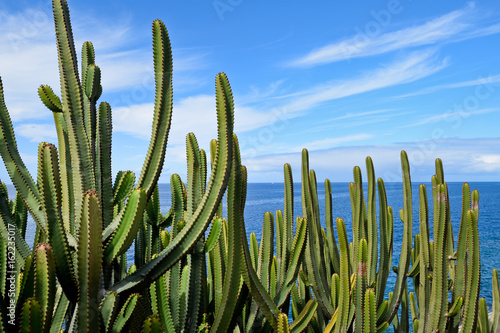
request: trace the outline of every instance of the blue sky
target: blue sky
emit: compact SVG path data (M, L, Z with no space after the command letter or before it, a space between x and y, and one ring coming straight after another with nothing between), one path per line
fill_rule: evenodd
M194 131L202 148L208 149L209 139L216 137L214 87L215 74L224 71L230 79L236 104L235 129L239 137L243 160L252 182L282 182L283 163L291 163L298 181L301 148L309 148L312 166L317 172L318 180L351 181L353 165L363 166L366 155L373 158L377 175L388 181L400 181L400 150L408 151L414 181L430 181L436 157L443 159L447 181L500 181L500 3L496 1L466 2L460 1L281 1L219 0L156 1L144 6L137 1L69 1L77 46L90 39L96 48L96 63L101 67L104 92L100 101L108 101L113 109L113 171L126 170L140 171L149 142L154 96L151 42L151 22L158 18L164 21L169 31L174 54L174 113L162 182L168 182L172 173L178 173L185 179L185 136ZM33 176L36 172L36 152L39 141L57 142L51 114L37 98L37 86L47 84L58 90L58 68L50 1L0 1L0 72L20 151ZM0 179L8 182L8 174L1 165Z

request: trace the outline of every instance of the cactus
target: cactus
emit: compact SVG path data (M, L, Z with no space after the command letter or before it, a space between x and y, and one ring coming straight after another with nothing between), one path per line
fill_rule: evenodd
M304 261L308 281L321 310L317 313L317 322L320 330L339 332L351 328L361 332L364 328L365 294L367 289L372 289L376 299L376 311L380 314L375 325L382 329L396 317L399 305L405 296L406 276L409 269L412 240L411 189L408 160L405 152L401 153L405 206L401 213L401 217L404 224L404 235L396 284L391 301L384 301L386 283L389 275L392 252L393 215L392 210L387 204L384 184L381 178L377 180L380 207L379 211L380 249L378 244L375 198L376 188L374 168L371 158L366 159L368 174L368 200L365 201L362 188L361 172L359 167L354 167L354 181L349 186L353 218L353 242L349 245L345 231L345 225L342 219L337 219L338 245L333 234L331 200L331 183L325 180L326 209L325 216L326 231L320 226L316 178L313 170L309 170L308 154L305 149L302 154L302 205L308 221L316 221L308 226L308 244L309 248ZM325 252L317 251L318 248L326 247ZM325 279L326 275L332 279Z
M426 187L422 184L419 188L420 234L415 237L415 246L413 250L412 268L408 275L412 277L416 296L410 295L412 306L412 314L413 322L417 321L418 332L436 331L463 332L475 332L479 324L484 328L488 320L484 317L485 302L479 300L480 268L479 251L479 238L477 234L478 208L479 195L477 191L471 192L468 184L464 182L462 190L462 214L456 248L450 231L451 225L447 186L444 180L444 173L441 159L436 159L436 173L432 178L433 191L434 241L430 242L430 232L428 220L429 210ZM498 312L499 303L498 298L493 301L494 310ZM495 270L493 276L493 292L495 295ZM448 293L451 289L451 303L448 302Z

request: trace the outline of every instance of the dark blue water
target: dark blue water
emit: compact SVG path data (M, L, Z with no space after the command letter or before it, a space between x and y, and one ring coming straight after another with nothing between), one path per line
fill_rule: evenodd
M489 307L491 307L492 292L491 288L492 268L500 269L500 182L479 182L470 184L471 190L478 189L480 196L479 232L481 255L481 297L485 298ZM259 183L248 184L247 199L245 209L245 221L248 235L253 231L260 241L264 212L269 211L274 213L279 209L283 209L284 188L283 184ZM386 183L386 188L388 205L392 206L394 213L394 239L393 266L398 264L400 251L402 243L403 225L399 218L398 211L403 208L403 195L401 183ZM349 240L352 240L351 211L348 183L332 183L333 216L343 218L346 224ZM457 238L461 214L462 194L462 183L448 183L448 187L451 211L451 220L455 236L455 243ZM160 192L161 211L165 214L170 206L170 184L160 184L159 188ZM413 236L419 232L418 219L418 183L413 184ZM294 216L302 216L300 184L295 184L294 191ZM324 184L320 183L318 187L318 194L321 213L324 214L325 201L324 194ZM392 291L397 274L391 272L388 283L387 292ZM429 205L430 216L429 221L432 229L432 201ZM432 200L431 186L427 183L428 197ZM29 234L34 234L34 224L31 220L31 226ZM133 261L133 252L129 251L131 261ZM322 223L324 228L324 216L322 216ZM366 184L364 187L366 196ZM32 240L27 243L31 244Z

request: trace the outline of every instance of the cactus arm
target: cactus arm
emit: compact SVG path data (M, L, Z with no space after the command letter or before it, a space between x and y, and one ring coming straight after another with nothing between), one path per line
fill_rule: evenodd
M368 183L368 191L367 214L367 218L368 226L367 230L368 252L367 268L368 274L368 282L370 283L376 280L376 274L378 255L378 243L376 209L376 181L373 163L371 158L367 156L366 161Z
M264 215L264 219L260 244L259 253L259 257L257 269L257 273L262 284L266 289L269 292L270 279L269 279L274 248L274 215L270 212L266 212Z
M43 323L42 322L42 316L40 304L34 297L28 299L24 304L22 310L21 324L20 331L22 333L38 332L42 332Z
M458 296L455 300L455 301L451 306L447 313L445 315L448 317L453 317L458 315L461 311L461 310L463 303L463 296Z
M37 300L39 301L42 319L43 332L48 332L50 327L54 305L56 288L55 263L54 254L50 245L43 243L39 243L35 249L34 264L34 293Z
M84 196L82 206L82 213L80 221L78 248L77 254L78 260L78 328L80 332L99 331L99 321L94 318L98 313L99 299L99 290L101 278L102 252L102 217L99 205L99 200L96 191L87 191Z
M116 333L122 332L126 324L132 315L135 309L139 299L141 295L135 294L131 294L127 299L123 306L121 308L113 325L111 332Z
M284 256L287 256L284 246L286 246L286 242L283 238L287 237L283 217L283 212L279 209L275 211L275 224L274 226L276 234L276 243L274 252L276 257L277 263L276 281L279 289L279 286L282 282L282 269L286 270L286 265L287 264L283 265L283 260Z
M221 242L223 242L223 234L221 233L219 240L214 249L210 254L211 263L213 272L212 278L213 298L215 308L215 312L218 312L221 306L222 293L223 287L223 278L225 274L224 264L225 262L225 255Z
M98 171L96 167L96 150L98 150L96 146L97 131L96 102L102 92L102 88L100 83L101 73L99 67L95 66L95 54L92 42L83 42L81 54L82 62L81 67L82 79L81 77L83 94L82 95L83 99L82 99L84 111L84 124L86 133L90 146L95 169ZM96 174L96 182L98 183L99 180Z
M112 114L110 105L106 103L101 103L99 107L97 116L99 124L97 127L96 140L96 156L95 160L96 168L96 187L98 191L103 214L103 227L105 228L113 220L113 210L114 200L112 184L111 154L112 124L111 120Z
M4 99L4 92L1 77L0 80L0 140L2 143L0 146L0 154L3 160L9 175L17 191L22 197L26 205L37 224L45 231L46 225L46 218L43 211L40 197L34 181L21 158L19 153L11 120Z
M332 189L330 180L326 179L324 184L325 188L325 220L327 231L327 241L331 262L334 272L338 273L340 269L339 258L339 253L337 245L337 241L335 237L333 225L332 199Z
M177 331L185 331L185 326L187 314L187 305L189 299L189 295L191 291L189 288L189 282L191 275L191 255L187 255L187 263L182 269L179 286L179 303L177 315L174 314L174 323ZM191 318L192 320L196 322L196 318Z
M375 294L373 289L367 289L364 296L365 297L364 316L364 332L376 332L376 326L377 322L376 313L376 303ZM359 331L363 331L362 329Z
M475 332L477 325L479 293L480 283L480 263L479 242L477 222L477 216L474 210L468 210L466 217L468 228L467 244L469 255L468 273L467 275L465 301L463 307L462 332L466 333Z
M60 178L57 152L54 145L46 143L41 143L39 147L39 157L38 170L40 179L39 184L41 194L46 213L48 224L48 241L54 251L55 261L55 266L59 281L65 293L71 301L76 301L77 297L77 284L74 276L73 263L71 256L67 235L68 234L64 227L60 208L62 199L61 195L62 187Z
M492 274L492 287L493 301L492 306L493 320L491 326L491 332L497 332L499 320L500 312L500 285L499 281L498 270L497 269L493 269Z
M237 299L240 289L240 280L241 272L244 268L241 262L243 258L242 247L240 240L247 237L244 227L243 213L246 196L246 168L241 165L241 161L237 137L234 134L233 141L233 156L232 168L227 190L227 211L228 233L227 237L228 243L223 292L221 302L224 306L217 313L210 332L223 332L227 331L235 310ZM268 217L268 224L271 230L273 229L273 221ZM261 244L265 240L262 239Z
M113 324L113 320L114 316L117 311L117 304L116 293L110 291L102 300L99 307L100 311L100 317L102 328L104 332L109 332L111 329L111 325Z
M281 268L281 276L284 277L286 268L285 266L288 259L292 250L293 233L294 219L294 208L293 179L292 170L290 164L284 164L284 206L283 215L285 235L283 238L282 248L284 252L281 257L282 261Z
M205 262L204 247L204 236L195 245L192 254L188 255L189 277L189 292L186 299L187 303L187 308L183 311L185 316L189 314L189 321L184 320L185 325L184 330L187 331L195 332L201 319L200 314L202 298L204 277ZM191 133L186 137L187 145L186 147L188 159L188 183L187 204L186 219L189 219L199 204L203 195L206 182L206 156L202 150L200 150L195 135Z
M391 268L391 253L390 255L392 241L389 234L389 228L387 200L384 181L380 178L377 181L378 186L379 206L380 243L380 259L376 282L376 290L377 306L380 307L384 300L386 284Z
M188 133L186 140L187 164L188 164L187 191L188 194L187 199L187 214L186 218L190 218L193 214L198 204L201 197L200 171L201 163L202 163L200 150L195 136L193 133Z
M308 233L305 260L308 278L311 282L318 303L323 312L329 316L333 315L334 309L331 308L331 303L329 299L329 289L325 276L321 273L324 263L323 246L323 242L320 230L319 216L319 209L317 204L316 179L314 171L309 169L309 157L307 149L302 149L302 164L301 168L303 211L305 217L308 224Z
M23 201L21 196L17 193L16 192L15 198L12 209L13 218L19 232L24 239L26 235L27 222L28 218L28 212L26 207Z
M34 269L33 254L30 254L26 259L22 277L19 282L20 286L19 291L17 295L17 304L18 308L29 298L34 296L32 287L34 283Z
M332 307L336 309L338 307L339 297L339 288L340 278L338 273L333 273L332 276L330 285L331 287L331 295Z
M170 41L164 23L156 19L153 23L153 47L155 82L155 100L153 124L151 140L142 170L138 182L138 187L145 189L148 197L151 195L162 171L170 126L172 110L172 57Z
M86 190L92 190L95 188L92 158L89 143L89 139L86 134L85 129L83 111L83 95L78 73L77 59L70 19L68 5L66 0L53 0L53 7L59 63L61 88L62 105L63 113L67 126L69 142L69 152L71 156L71 163L73 170L73 186L76 217L79 216L83 195Z
M443 315L447 312L448 294L448 267L446 251L448 220L446 205L447 205L447 191L446 184L439 184L437 191L438 218L434 228L438 230L434 232L437 237L434 241L434 256L433 275L431 296L430 306L429 304L430 319L427 323L429 330L435 330L444 331L446 323L446 317Z
M313 300L309 300L299 315L293 322L290 326L290 332L293 333L298 333L302 332L306 329L316 313L317 308L318 304Z
M145 333L159 333L163 332L161 322L158 316L156 315L151 315L145 320L142 328L142 332Z
M286 314L282 313L280 313L278 317L278 327L277 332L280 333L290 333L289 325L288 321L288 317Z
M219 240L222 231L223 225L222 219L220 218L216 218L212 223L212 225L210 229L209 235L208 235L204 245L204 252L208 253L212 251L217 244Z
M38 94L42 102L47 108L53 112L55 112L59 113L63 112L60 98L55 94L50 86L46 85L41 85L38 89Z
M412 214L412 198L410 174L410 168L407 155L405 151L401 151L401 161L403 177L403 186L404 204L403 215L404 219L403 224L404 224L403 233L403 242L399 261L398 272L393 296L390 303L389 310L385 317L381 320L384 321L391 322L394 317L396 316L404 289L410 262L410 254L412 246L412 224L413 219Z
M200 204L190 220L186 224L179 235L172 240L168 247L159 253L157 257L141 268L137 272L118 283L112 289L119 293L128 292L141 289L148 285L176 263L198 240L201 237L208 226L217 210L228 182L232 157L233 123L233 102L228 80L224 73L217 75L216 84L217 91L218 129L219 136L218 145L218 150L215 164L205 193Z
M59 286L56 293L56 297L54 305L54 311L50 328L50 333L58 333L61 331L68 308L70 303L62 289Z
M307 234L307 224L305 220L299 225L297 225L296 235L293 241L291 254L288 265L288 269L284 278L284 282L281 287L281 288L277 294L276 300L276 304L280 307L285 303L287 298L291 291L292 287L295 283L301 266L299 262L302 262L305 251Z
M121 171L117 174L113 189L114 205L117 205L119 202L124 201L129 194L134 186L135 180L135 174L131 171Z
M204 246L202 242L198 242L195 246L193 253L191 256L191 268L190 287L189 285L190 293L187 302L187 306L186 315L188 316L187 321L187 327L186 331L195 332L201 319L203 298L205 293L206 276L205 253L203 250Z
M76 234L75 229L75 223L76 219L75 214L75 206L73 203L74 198L73 185L73 172L71 164L71 156L70 152L68 132L63 113L53 112L53 116L58 139L59 160L61 183L62 216L65 228L69 233Z
M242 256L241 273L246 284L251 294L253 299L266 317L267 320L274 330L277 330L278 318L280 313L273 301L260 281L253 267L253 263L249 251L248 241L246 236L245 229L243 214L244 204L246 197L246 169L242 166L242 175L244 179L242 182L244 191L242 191L241 198L240 207L236 207L238 213L240 217L242 231L240 235L242 250L241 254Z
M464 183L462 187L462 204L460 224L457 242L455 273L453 284L452 294L455 298L461 295L465 295L466 286L467 264L467 233L468 227L466 218L467 212L471 207L471 193L469 183ZM458 332L461 319L460 316L454 316L450 325L453 332Z
M99 67L94 64L88 64L86 68L82 68L83 77L82 82L83 97L84 113L84 125L91 149L93 160L95 163L97 130L97 121L96 102L102 92L101 81L101 72ZM86 49L84 44L82 54ZM82 67L86 64L82 62Z
M431 261L429 241L428 205L426 186L422 183L419 187L419 221L420 243L419 248L420 252L419 257L419 273L420 277L419 282L418 302L419 310L419 321L418 325L421 329L419 332L423 333L423 329L427 327L427 323L429 315L429 303L431 295L431 286L430 281L427 277L429 274L429 270L431 266Z
M134 189L128 198L123 213L116 218L110 226L112 227L106 230L102 238L106 239L107 233L115 227L112 234L104 247L103 256L105 263L109 264L121 254L127 250L131 245L136 235L139 228L143 222L143 217L147 199L145 191L141 189Z
M488 315L488 311L486 301L484 298L480 298L479 303L478 323L478 327L480 332L490 332L490 328Z
M366 307L372 304L365 304L366 298L365 292L367 288L368 282L368 249L367 240L363 238L359 240L357 255L358 253L358 265L356 275L355 307L356 309L355 320L356 332L363 332L363 329L366 328L363 321L366 319ZM372 325L369 322L368 325Z
M364 200L362 178L361 170L359 166L355 166L353 169L353 174L354 182L351 182L349 187L351 198L352 214L353 218L352 222L353 244L353 254L350 258L352 262L352 270L355 271L357 270L357 262L358 258L357 253L359 241L361 238L365 238L365 233L366 233L364 220L363 218Z
M261 283L253 267L248 249L248 244L245 235L242 239L244 260L244 264L242 268L242 274L247 285L253 298L257 303L271 325L273 329L277 329L277 319L280 313L278 309Z
M344 221L340 218L337 218L336 224L337 224L338 237L339 241L340 263L340 270L339 274L340 280L340 288L339 301L337 311L337 318L335 326L335 333L344 331L347 324L349 312L349 295L350 291L349 270L349 252L347 240L347 234Z
M169 288L170 272L167 272L154 282L158 298L157 302L158 308L158 312L163 326L167 332L175 332L174 322L173 321L170 304L169 305L170 292Z
M314 228L314 230L309 229L315 239L315 247L312 248L315 258L313 258L312 263L315 268L314 274L316 274L316 281L320 284L314 286L318 288L322 298L319 303L324 305L329 314L333 314L334 309L330 308L329 289L326 275L322 273L322 269L327 263L324 252L326 239L323 238L321 226L319 204L317 192L317 180L315 170L310 170L309 175L309 186L310 192L309 196L312 209L312 220L313 224L308 226L308 228Z

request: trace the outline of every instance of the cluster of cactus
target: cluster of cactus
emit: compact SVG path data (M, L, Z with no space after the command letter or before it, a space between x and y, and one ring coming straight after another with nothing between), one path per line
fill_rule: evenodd
M170 177L171 208L164 216L160 210L158 180L163 167L172 110L172 61L169 37L164 24L158 20L153 23L153 46L156 92L152 135L148 152L139 178L131 171L119 171L113 183L111 171L111 106L104 102L98 103L102 90L93 47L90 42L83 43L80 75L66 0L53 0L54 15L61 81L61 98L48 86L40 86L38 93L43 103L53 114L59 144L41 143L38 150L38 172L36 180L31 177L19 154L0 79L0 152L17 193L13 200L9 199L7 187L0 181L0 332L124 331L161 332L383 332L392 324L397 332L408 332L410 312L414 332L497 332L500 307L498 271L493 272L493 317L489 319L486 301L479 298L480 270L478 232L478 193L464 183L462 216L456 250L454 244L447 189L440 160L436 161L436 174L432 179L434 234L430 236L428 219L429 215L425 185L420 186L420 232L413 240L411 187L408 158L402 153L404 207L399 215L404 226L402 244L394 291L385 293L391 269L394 225L392 208L388 206L383 180L376 180L372 160L367 158L368 192L365 200L360 167L354 167L354 180L349 186L352 209L352 242L348 242L345 222L340 218L333 222L331 183L325 180L325 221L321 221L315 171L309 169L308 152L303 150L301 179L302 215L295 218L292 169L287 163L284 168L284 209L265 213L260 244L253 232L247 240L244 217L247 183L246 169L241 163L238 140L233 131L234 106L228 79L222 72L216 78L218 138L210 143L210 161L192 133L187 135L187 183L175 174ZM25 242L29 214L37 225L32 247ZM134 264L128 267L127 256L134 243ZM224 193L227 199L225 214L221 206ZM408 287L409 276L413 282L413 289ZM378 187L378 226L376 201Z
M493 269L493 303L490 315L484 298L479 299L480 273L479 240L477 227L479 212L479 194L476 190L471 193L469 185L463 184L462 211L458 241L455 248L450 217L449 199L441 159L436 159L436 173L432 178L434 234L430 237L429 224L429 212L426 188L422 183L419 188L419 234L415 235L412 249L413 212L411 183L408 158L406 152L401 153L404 207L398 213L403 226L403 236L398 267L391 268L397 275L393 292L386 293L386 287L391 267L393 248L394 221L392 208L388 206L384 183L381 178L375 181L374 167L370 156L366 160L368 193L365 201L360 167L353 168L354 181L349 184L352 214L352 242L348 243L344 221L338 217L336 221L338 244L335 238L333 224L331 186L329 179L325 180L325 222L321 224L317 192L317 183L314 170L309 170L308 153L304 148L302 156L302 200L303 214L308 222L308 245L302 266L295 288L308 296L300 298L301 293L291 293L302 302L314 298L320 306L310 325L315 332L383 332L392 324L395 332L408 332L410 328L409 316L411 312L413 332L497 332L500 312L500 290L497 270ZM376 188L378 190L379 222L377 227ZM409 292L408 277L413 280L413 291ZM288 172L289 166L285 166L285 176ZM292 304L292 314L294 308L295 300Z
M97 104L102 92L99 67L95 63L95 53L90 41L83 44L80 77L78 67L67 2L63 0L53 0L53 6L61 82L61 98L47 85L40 86L38 93L43 103L53 113L59 147L49 143L40 143L38 153L38 172L36 182L30 175L20 156L0 81L0 104L1 154L17 193L15 201L9 201L5 185L0 186L1 274L0 331L59 331L63 326L70 331L121 331L126 328L141 327L151 311L145 311L151 285L190 253L195 253L222 199L229 177L233 145L233 110L228 80L223 73L216 78L218 129L218 140L213 152L214 160L211 176L205 190L188 197L188 214L174 215L180 211L164 216L159 212L157 183L163 167L172 111L172 62L170 41L164 24L158 20L153 23L153 48L156 92L152 136L141 174L137 181L132 171L118 172L113 185L111 171L111 107L105 102ZM36 235L31 249L25 240L28 211L36 223ZM184 227L169 242L161 240L162 231L171 224L180 229L180 218ZM128 271L126 252L135 241L135 267ZM196 180L205 184L205 178Z

